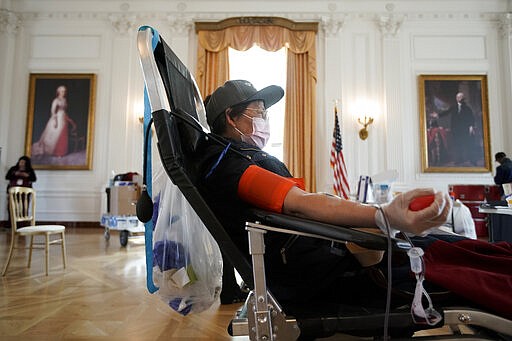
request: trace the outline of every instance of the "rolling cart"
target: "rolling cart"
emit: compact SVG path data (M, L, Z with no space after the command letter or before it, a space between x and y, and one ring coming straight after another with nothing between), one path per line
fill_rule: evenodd
M107 241L110 240L110 230L120 230L120 242L121 246L125 247L127 245L129 237L136 236L140 236L144 234L144 224L138 220L136 216L124 216L105 214L101 216L101 225L105 228L104 232L104 236Z
M140 176L136 173L121 174L116 176L111 186L106 188L107 200L107 213L103 214L101 218L101 224L105 229L104 234L105 240L110 240L110 230L120 230L120 243L123 247L127 245L129 237L139 235L144 233L144 224L139 221L136 215L135 209L137 201L140 195Z

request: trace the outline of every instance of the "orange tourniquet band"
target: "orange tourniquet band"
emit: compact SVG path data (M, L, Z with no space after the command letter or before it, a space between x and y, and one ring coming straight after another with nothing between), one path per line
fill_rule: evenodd
M250 165L246 170L240 179L238 186L238 194L240 198L256 207L279 213L281 213L284 200L289 190L298 184L291 178L283 177L258 166L254 165Z
M291 178L296 184L300 189L305 190L305 182L304 178Z

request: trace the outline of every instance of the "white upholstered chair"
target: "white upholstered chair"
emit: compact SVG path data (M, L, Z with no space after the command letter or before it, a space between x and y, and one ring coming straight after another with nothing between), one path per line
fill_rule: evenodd
M35 216L36 196L35 192L32 188L22 187L11 187L9 190L9 211L11 223L11 242L8 256L1 276L5 276L10 262L14 253L14 249L29 249L28 263L27 267L31 267L32 251L36 248L45 250L45 255L46 275L48 275L49 267L49 251L50 245L61 245L63 265L66 269L65 231L65 226L61 225L35 225ZM19 246L17 240L19 236L30 236L30 244L27 248L25 245ZM18 228L18 222L27 222L31 225ZM35 236L44 236L44 241L36 241ZM51 235L58 235L58 237L52 239Z

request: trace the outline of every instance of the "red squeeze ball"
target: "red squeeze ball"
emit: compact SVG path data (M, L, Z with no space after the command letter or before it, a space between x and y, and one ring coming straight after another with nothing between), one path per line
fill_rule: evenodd
M435 199L435 195L425 195L427 196L418 197L412 200L409 205L409 210L414 211L418 211L423 209L429 206L433 203Z

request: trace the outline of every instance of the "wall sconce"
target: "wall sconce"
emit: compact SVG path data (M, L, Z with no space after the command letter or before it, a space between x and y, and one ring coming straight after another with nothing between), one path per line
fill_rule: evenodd
M140 100L135 100L133 104L133 114L137 121L141 124L143 124L144 120L144 102Z
M359 136L361 140L366 140L368 136L368 126L373 123L374 118L365 115L363 120L360 116L357 120L359 124L363 125L363 127L359 132Z
M368 126L372 124L378 115L379 109L377 102L370 98L362 97L357 98L351 106L351 110L350 110L353 114L353 118L357 120L357 122L363 126L359 131L359 136L362 141L366 140L369 134L368 130Z

